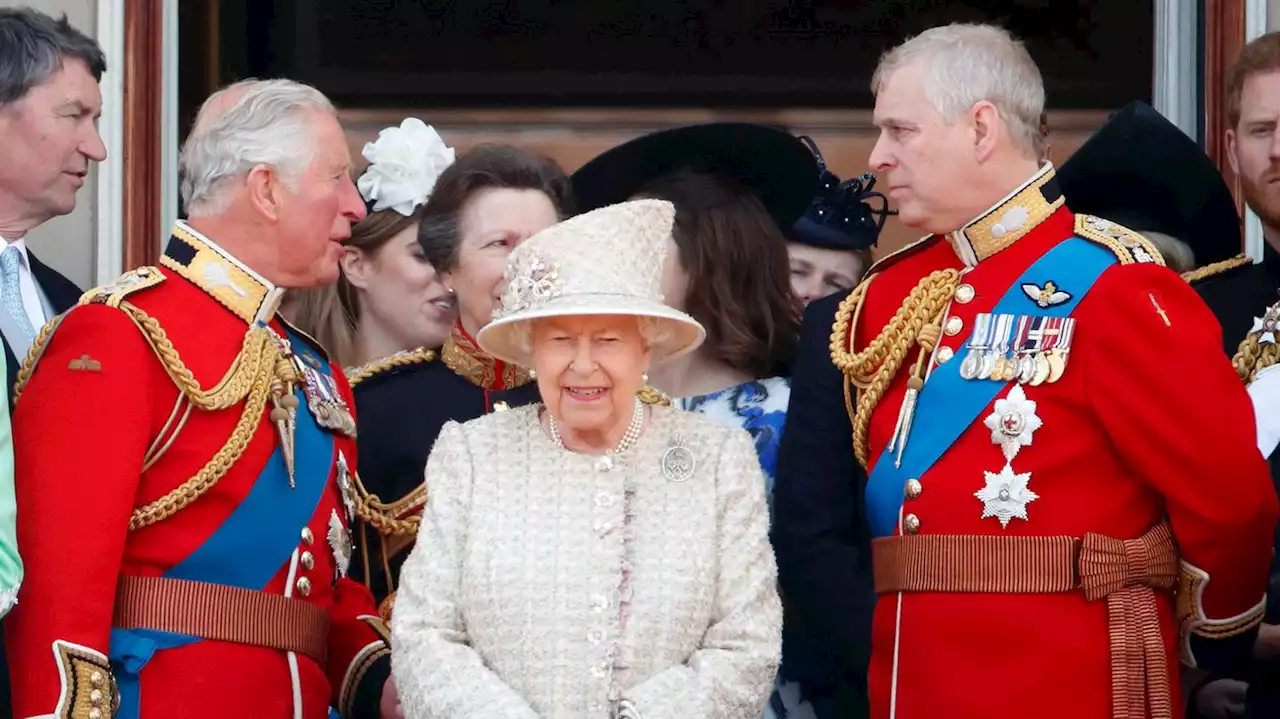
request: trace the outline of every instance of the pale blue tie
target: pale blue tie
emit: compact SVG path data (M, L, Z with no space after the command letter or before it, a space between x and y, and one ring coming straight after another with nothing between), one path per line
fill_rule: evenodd
M23 303L20 282L20 272L22 260L21 253L18 247L11 245L0 252L0 297L6 310L25 334L28 343L34 341L35 331Z

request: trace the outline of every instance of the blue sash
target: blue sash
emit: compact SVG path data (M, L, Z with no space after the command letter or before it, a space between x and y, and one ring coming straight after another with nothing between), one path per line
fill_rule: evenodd
M334 464L334 443L332 435L318 425L308 408L304 389L300 386L294 390L299 400L295 432L295 487L291 488L282 452L278 444L248 494L225 521L202 545L162 576L169 578L200 581L262 591L290 559L300 540L301 531L312 519L330 480ZM198 637L156 631L113 629L110 657L121 693L121 708L117 719L137 719L140 696L139 673L156 652L200 641ZM299 359L312 358L311 366L329 375L330 365L300 337L288 331L287 335Z
M904 497L904 486L908 479L922 477L964 432L976 422L981 414L1010 383L988 380L964 380L958 373L967 352L971 335L952 359L934 369L918 396L908 442L903 452L901 466L895 466L895 455L886 449L879 457L868 480L865 495L870 529L875 537L892 536L896 529ZM994 307L991 314L1068 317L1104 271L1118 261L1109 249L1074 235L1059 243L1028 268ZM1059 305L1042 308L1028 298L1020 287L1027 282L1041 287L1049 281L1072 293L1070 299Z

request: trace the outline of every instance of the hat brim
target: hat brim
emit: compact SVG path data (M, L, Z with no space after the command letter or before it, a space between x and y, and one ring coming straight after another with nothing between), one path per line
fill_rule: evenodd
M575 295L552 298L532 308L496 319L479 330L475 339L481 349L493 357L525 367L532 367L532 357L521 342L522 325L540 319L577 316L629 316L650 318L666 325L665 337L652 348L655 363L680 357L698 348L705 339L705 330L702 325L685 313L661 303L623 295Z
M645 184L664 175L686 168L729 175L754 191L780 228L789 228L811 203L818 187L818 165L812 153L799 139L782 129L752 123L712 123L669 129L645 135L608 150L587 163L571 176L577 209L584 212L628 200Z

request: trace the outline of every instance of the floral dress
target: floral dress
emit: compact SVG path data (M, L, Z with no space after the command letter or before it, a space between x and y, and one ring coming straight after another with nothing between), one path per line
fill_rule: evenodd
M790 379L785 377L772 377L748 382L709 394L675 399L672 403L681 409L701 413L723 424L745 429L753 438L764 477L771 516L773 508L773 492L780 440L785 426L790 393ZM765 719L815 719L814 709L804 700L798 683L778 679L764 715ZM783 668L778 677L785 676L786 657L784 649Z

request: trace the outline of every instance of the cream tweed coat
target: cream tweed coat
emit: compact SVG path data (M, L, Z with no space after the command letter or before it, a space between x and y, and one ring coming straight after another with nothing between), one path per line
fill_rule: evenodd
M542 431L536 405L443 427L426 466L429 499L415 547L404 565L392 623L393 673L407 719L586 719L760 719L780 659L781 613L762 477L753 443L743 430L721 426L697 414L656 406L638 443L611 463L558 448ZM677 444L693 453L692 474L663 475L663 456Z

